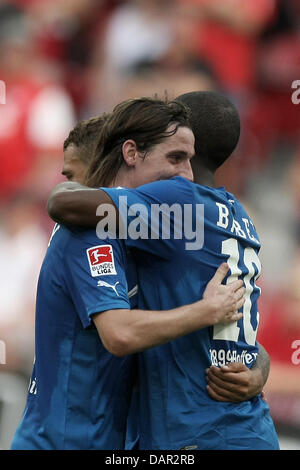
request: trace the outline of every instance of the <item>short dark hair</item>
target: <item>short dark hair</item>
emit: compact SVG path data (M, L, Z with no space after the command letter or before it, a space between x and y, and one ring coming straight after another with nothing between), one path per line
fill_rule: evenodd
M199 91L182 94L175 99L185 105L191 110L190 119L191 127L195 137L195 164L199 159L203 165L211 171L214 171L221 166L232 153L237 145L240 135L240 118L237 109L229 99L220 93L213 91Z
M176 133L178 127L190 127L189 118L189 110L181 102L162 100L153 98L143 97L142 98L130 99L122 102L116 106L104 124L99 137L99 142L96 149L95 158L91 163L88 172L86 184L91 187L104 186L108 186L115 178L124 160L123 159L122 147L124 142L129 139L134 140L138 149L145 157L152 147L160 143L166 138ZM176 124L172 130L168 130L169 125L173 123Z
M108 116L108 113L104 113L97 117L93 117L87 120L83 120L78 123L70 132L68 136L65 140L63 146L64 151L72 144L76 146L78 150L78 154L80 159L83 163L88 164L92 161L99 138L100 132Z

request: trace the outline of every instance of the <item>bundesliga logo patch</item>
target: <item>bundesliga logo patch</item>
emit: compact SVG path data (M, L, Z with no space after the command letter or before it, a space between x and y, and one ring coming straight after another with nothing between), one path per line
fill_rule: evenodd
M113 275L117 274L114 261L113 249L111 245L102 245L98 246L95 246L87 250L87 255L92 276L94 277L102 275Z

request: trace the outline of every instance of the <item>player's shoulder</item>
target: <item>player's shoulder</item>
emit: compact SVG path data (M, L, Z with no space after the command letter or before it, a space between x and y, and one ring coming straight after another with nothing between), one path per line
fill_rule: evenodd
M145 184L138 187L137 189L141 191L145 191L158 190L168 190L171 188L185 187L189 187L194 184L189 180L183 177L179 176L175 176L169 179L163 179L148 183Z
M192 192L193 183L185 178L180 176L176 176L169 179L163 179L143 184L135 188L120 187L112 188L102 188L115 202L118 201L118 205L120 205L120 199L119 198L124 196L128 197L130 201L140 202L144 200L146 201L153 200L166 202L171 201L175 198L175 196L183 193Z
M54 248L62 248L67 249L71 245L77 240L82 239L80 240L85 240L89 238L88 230L85 230L79 227L66 226L62 224L56 224L54 227L50 238L49 245Z
M240 199L239 199L232 193L226 190L226 188L223 189L226 191L227 199L230 200L235 203L241 207L243 207L243 205Z
M96 228L90 229L79 227L75 227L60 225L55 227L49 245L52 255L56 256L60 254L63 258L64 262L72 261L74 258L78 259L85 255L98 249L101 252L106 253L106 249L122 258L124 256L125 249L125 245L123 241L117 239L105 238L105 233L97 234Z
M227 200L232 204L233 204L236 209L237 210L244 214L248 216L248 210L243 202L233 194L227 191L226 190Z
M254 239L256 243L260 244L260 240L257 231L256 227L253 221L253 212L251 207L248 207L246 203L236 197L231 193L227 192L228 201L231 205L234 211L234 216L237 221L242 221L244 225L247 224L246 230L248 233L247 227L251 227L252 238L250 237L253 242Z
M190 186L193 192L194 198L197 202L201 202L205 204L214 203L220 203L227 204L230 197L227 192L224 186L221 187L209 186L195 183Z
M150 183L144 185L137 188L140 193L151 197L157 197L158 200L165 202L176 202L178 197L179 202L183 196L184 197L193 193L193 189L194 183L183 177L179 176L176 176L170 179L160 180Z

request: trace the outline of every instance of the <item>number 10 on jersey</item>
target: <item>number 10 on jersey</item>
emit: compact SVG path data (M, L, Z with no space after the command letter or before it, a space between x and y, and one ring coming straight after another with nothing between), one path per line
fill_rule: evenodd
M222 242L222 254L229 255L227 262L229 266L231 273L227 280L227 284L233 282L239 278L243 279L246 290L245 297L245 302L243 308L243 317L240 321L243 325L245 341L250 345L255 345L258 325L259 321L259 312L256 310L252 315L257 315L252 320L256 320L251 322L252 297L254 289L260 293L260 289L254 283L259 276L261 271L261 264L257 254L252 247L246 247L242 252L244 253L240 256L238 241L232 237ZM239 340L240 328L237 321L231 324L219 324L214 326L213 339L220 340L228 340L236 342ZM242 277L245 270L240 269L242 266L242 262L246 269L246 274ZM256 324L256 329L251 325Z

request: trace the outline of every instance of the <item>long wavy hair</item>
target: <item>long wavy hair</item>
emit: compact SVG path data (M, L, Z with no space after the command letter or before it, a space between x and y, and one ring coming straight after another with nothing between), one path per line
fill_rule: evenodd
M145 158L148 152L156 145L160 143L166 138L176 133L177 129L182 126L190 127L189 118L189 110L183 103L144 97L144 98L131 99L118 104L110 115L106 119L101 130L93 161L92 162L87 173L86 184L91 187L105 187L111 185L115 179L120 168L124 161L122 149L123 144L126 140L131 139L135 141L138 151L141 152L143 158ZM173 122L175 125L170 131L169 127Z

